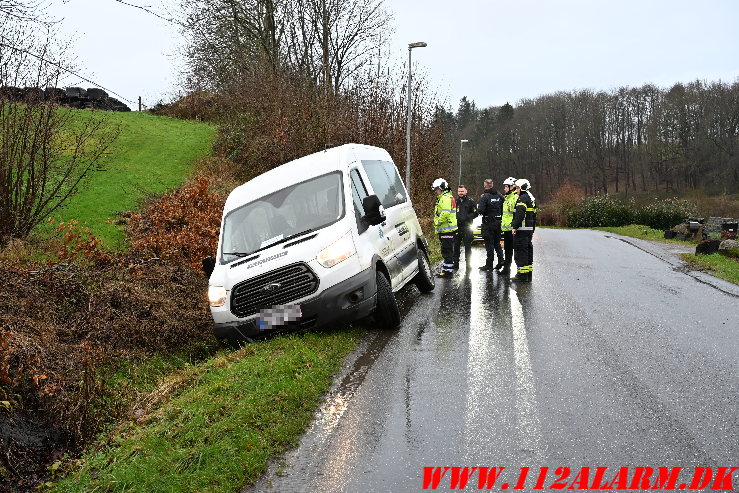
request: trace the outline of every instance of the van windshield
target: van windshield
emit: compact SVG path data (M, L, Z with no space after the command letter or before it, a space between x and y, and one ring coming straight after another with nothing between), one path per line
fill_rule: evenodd
M302 233L318 230L339 220L344 216L344 204L341 172L333 172L288 187L260 198L228 213L224 219L222 245L222 262L229 262L285 241Z

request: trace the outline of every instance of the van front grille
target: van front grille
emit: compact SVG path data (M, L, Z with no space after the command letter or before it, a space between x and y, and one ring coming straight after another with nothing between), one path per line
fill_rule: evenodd
M263 309L278 305L287 304L316 292L320 283L317 277L306 263L296 263L242 282L234 286L231 296L231 312L236 316L241 318L253 315Z

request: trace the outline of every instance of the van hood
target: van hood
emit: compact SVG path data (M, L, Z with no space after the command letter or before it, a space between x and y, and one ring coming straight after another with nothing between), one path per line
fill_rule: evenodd
M235 285L247 279L253 278L284 266L300 262L308 263L314 269L316 258L321 251L342 236L331 231L318 231L297 239L298 243L285 248L285 244L278 244L242 259L236 260L227 264L218 264L210 278L210 284L224 287L229 291Z

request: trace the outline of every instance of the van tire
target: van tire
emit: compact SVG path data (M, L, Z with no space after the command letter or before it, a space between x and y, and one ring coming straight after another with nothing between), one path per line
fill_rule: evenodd
M427 293L433 290L435 286L435 280L433 276L430 263L426 252L419 248L418 251L418 265L419 271L414 278L413 281L422 293Z
M399 309L389 280L384 273L378 270L376 274L377 292L377 301L374 316L380 328L394 328L400 325L401 319Z

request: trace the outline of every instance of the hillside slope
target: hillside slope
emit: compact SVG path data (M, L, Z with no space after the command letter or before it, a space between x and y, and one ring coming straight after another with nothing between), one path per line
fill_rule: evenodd
M105 115L110 124L120 126L121 133L100 163L100 170L92 172L81 186L77 194L70 199L66 205L51 214L56 222L76 220L81 224L87 225L107 248L119 248L123 246L125 236L121 227L114 224L114 216L119 212L136 208L139 201L151 194L160 194L182 184L192 174L194 162L210 154L216 131L215 127L204 123L180 120L141 112L114 113L110 112ZM52 233L52 228L47 224L39 226L36 232L45 235ZM79 118L86 118L93 113L88 110L78 110Z

